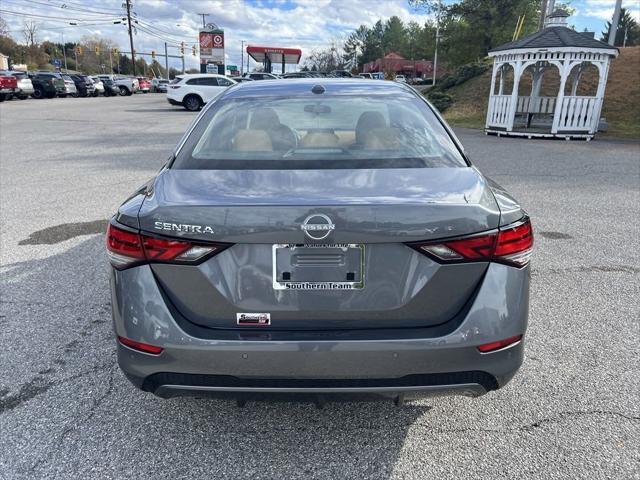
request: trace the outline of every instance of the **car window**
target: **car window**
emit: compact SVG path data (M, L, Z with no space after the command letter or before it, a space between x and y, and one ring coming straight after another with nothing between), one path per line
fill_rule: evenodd
M202 77L200 80L200 84L204 86L218 86L219 84L219 79L215 77Z
M390 168L459 167L468 165L449 135L426 103L412 94L395 91L393 95L387 94L363 95L328 95L316 98L302 97L272 97L227 99L218 102L204 113L178 154L173 167L181 169L245 169Z
M170 81L170 84L175 84L180 82L180 81L184 78L180 76L176 76L175 78Z

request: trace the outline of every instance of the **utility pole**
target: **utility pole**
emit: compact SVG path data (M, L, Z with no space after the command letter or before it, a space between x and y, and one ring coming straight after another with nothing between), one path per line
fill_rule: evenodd
M167 42L164 43L165 57L165 66L167 78L168 79L170 78L169 75L168 56L167 43Z
M132 59L132 71L134 78L136 75L135 52L134 47L132 30L131 19L131 0L126 0L126 5L128 24L128 31L130 42L131 51Z
M66 48L64 40L64 35L62 31L61 33L62 39L62 43L63 55L64 59L65 73L68 73L67 62L66 52Z
M438 48L440 33L440 24L442 5L441 0L438 0L437 20L436 29L436 34L434 55L433 70L432 84L432 88L436 86L437 64L437 60Z
M111 46L109 49L109 50L110 70L109 75L113 75L113 70L112 53L113 49Z
M610 46L614 46L615 42L620 15L622 3L622 0L616 0L616 3L611 25L608 39L608 43Z
M206 13L198 13L196 14L202 16L202 25L204 29L206 26L206 17L210 14Z

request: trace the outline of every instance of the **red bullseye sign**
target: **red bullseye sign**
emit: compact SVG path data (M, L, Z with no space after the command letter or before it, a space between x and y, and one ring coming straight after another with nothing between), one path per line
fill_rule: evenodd
M224 45L224 40L222 35L220 34L216 34L214 35L213 36L213 47L216 48L222 48Z

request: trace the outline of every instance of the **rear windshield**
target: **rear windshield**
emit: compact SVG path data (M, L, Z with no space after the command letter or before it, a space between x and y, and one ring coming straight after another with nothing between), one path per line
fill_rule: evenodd
M425 103L413 95L379 95L326 95L310 97L272 97L227 99L218 102L205 112L179 152L171 168L179 169L337 169L467 167L467 163L440 122Z

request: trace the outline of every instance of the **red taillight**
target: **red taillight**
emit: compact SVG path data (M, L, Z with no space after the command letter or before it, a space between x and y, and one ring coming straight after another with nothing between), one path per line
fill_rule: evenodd
M502 228L499 233L494 254L494 260L517 266L523 266L528 264L533 250L533 234L532 225L527 217L524 221Z
M108 227L106 238L107 253L111 264L118 269L122 269L147 262L194 263L213 253L219 253L230 245L226 244L206 244L200 245L187 241L155 237L128 231L117 227L110 223Z
M122 336L118 336L118 341L122 344L128 347L142 352L151 354L155 355L159 355L163 350L163 348L156 346L140 342L135 341Z
M522 340L522 335L517 335L506 339L485 344L478 346L477 349L482 353L488 353L502 349L515 344Z
M530 220L526 218L518 222L489 233L435 243L413 243L408 245L442 263L461 263L483 261L493 261L520 267L525 265L529 262L533 245L533 233Z
M145 256L141 238L139 234L130 232L116 227L109 223L107 231L106 238L107 254L112 265L117 268L123 268L145 260Z
M148 260L168 261L174 259L190 249L193 245L188 242L142 236L142 239L145 253Z

